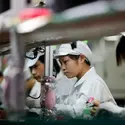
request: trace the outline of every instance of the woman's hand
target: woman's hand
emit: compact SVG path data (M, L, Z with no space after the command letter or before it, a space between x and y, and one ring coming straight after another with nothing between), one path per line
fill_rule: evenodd
M100 102L97 100L95 100L92 102L94 106L93 107L91 111L91 115L93 116L96 115L97 111L99 110Z

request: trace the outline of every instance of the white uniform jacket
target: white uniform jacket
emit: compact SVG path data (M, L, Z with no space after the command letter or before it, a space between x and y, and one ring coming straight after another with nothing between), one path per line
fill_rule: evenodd
M106 84L103 80L96 72L94 67L92 67L83 77L74 84L73 88L70 93L68 97L65 99L64 103L60 104L56 104L56 109L59 114L67 115L73 118L80 117L82 116L83 112L83 110L89 97L93 97L101 102L109 100L116 105L116 103Z

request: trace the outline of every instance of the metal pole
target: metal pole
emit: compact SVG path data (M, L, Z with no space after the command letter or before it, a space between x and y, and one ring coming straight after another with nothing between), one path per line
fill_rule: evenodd
M45 76L52 76L53 74L53 50L52 46L45 46Z
M8 111L8 119L13 120L20 120L20 119L23 115L24 111L25 99L24 80L23 70L24 66L24 44L20 37L16 32L14 28L11 28L10 33L10 38L11 52L11 56L10 65L9 63L10 69L8 75L9 81L9 95L8 93L9 98L8 101L7 99L9 105L7 105Z
M50 65L49 66L50 62L49 64L50 60L49 58L50 54L49 50L50 52L49 47L49 46L45 46L45 76L49 76L50 75L49 71Z
M49 53L50 57L49 55L50 61L49 63L50 67L49 72L50 76L53 76L53 47L51 46L49 46L49 50L50 54Z

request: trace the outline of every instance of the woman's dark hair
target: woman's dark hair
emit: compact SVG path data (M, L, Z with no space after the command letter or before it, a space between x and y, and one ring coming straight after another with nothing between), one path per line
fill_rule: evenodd
M0 73L0 77L3 77L3 74L1 70Z
M81 55L67 55L73 60L78 60L80 56Z
M60 67L56 59L53 59L53 69L54 75L57 75L60 71ZM45 64L45 55L41 55L43 56L40 56L38 60L42 63Z
M38 60L42 63L44 64L45 62L45 55L41 55L43 56L40 56Z
M53 59L53 64L57 74L60 72L60 67L56 59Z
M77 59L81 56L79 55L68 55L71 59L75 60L79 60ZM90 62L86 57L85 62L86 64L90 66L92 64Z
M125 36L122 35L116 49L116 58L117 66L120 66L122 63L122 61L125 61Z

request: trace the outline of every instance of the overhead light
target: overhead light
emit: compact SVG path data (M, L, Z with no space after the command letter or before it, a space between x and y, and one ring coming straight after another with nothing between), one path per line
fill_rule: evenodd
M17 32L20 33L26 33L34 31L36 29L45 25L49 22L49 19L45 17L39 17L29 20L26 21L17 25Z
M103 38L107 41L117 41L119 37L119 35L114 35L116 36L111 36L105 37Z

